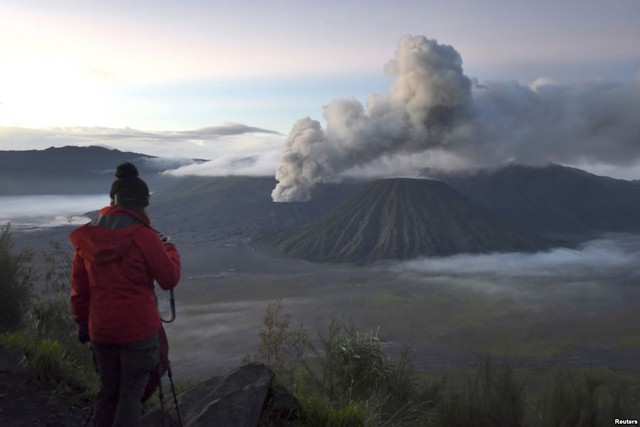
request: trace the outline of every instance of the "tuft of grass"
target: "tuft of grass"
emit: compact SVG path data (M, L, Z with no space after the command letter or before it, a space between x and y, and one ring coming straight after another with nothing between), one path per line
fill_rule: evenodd
M72 353L58 340L46 339L40 339L30 332L22 331L8 332L0 335L0 347L20 349L25 355L27 371L32 378L48 387L53 387L56 391L55 396L69 400L76 401L84 400L96 394L98 387L98 377L88 361L83 361L81 355Z
M304 410L305 415L304 424L305 427L366 427L375 425L377 418L372 408L367 407L366 402L353 401L349 402L332 403L318 395L313 394L298 396L299 401Z
M35 351L31 358L29 365L29 369L34 377L46 384L58 384L69 380L74 377L74 371L69 353L63 348L58 340L42 339L35 344Z

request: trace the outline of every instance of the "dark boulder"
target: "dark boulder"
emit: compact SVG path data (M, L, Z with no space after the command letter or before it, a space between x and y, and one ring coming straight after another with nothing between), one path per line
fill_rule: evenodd
M257 427L261 421L264 408L275 374L263 364L250 364L239 368L223 376L212 378L185 391L177 396L183 427ZM160 407L142 417L141 426L154 426L161 425ZM170 398L165 397L165 407L171 422L167 423L165 418L165 425L178 426L175 408Z
M270 388L265 405L263 409L262 415L259 427L281 427L296 426L298 422L304 418L302 408L295 396L284 387L279 385L275 385Z

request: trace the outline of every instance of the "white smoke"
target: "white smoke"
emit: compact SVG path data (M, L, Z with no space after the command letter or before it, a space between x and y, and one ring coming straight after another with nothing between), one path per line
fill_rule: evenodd
M325 130L318 121L307 117L296 122L285 142L276 175L278 183L272 194L274 201L303 201L309 199L311 188L318 183L335 181L354 171L370 170L381 164L404 165L407 158L430 159L431 163L420 164L419 160L411 161L413 170L405 170L405 174L417 174L421 168L438 166L433 159L447 159L446 163L473 166L494 166L514 161L525 164L542 164L553 162L567 164L617 165L632 166L640 160L640 82L618 83L597 82L571 86L561 85L544 78L539 79L530 86L514 82L474 82L463 73L461 57L454 48L420 36L405 36L400 40L395 56L386 66L385 71L396 78L388 94L372 94L365 105L354 99L337 99L324 107Z
M473 159L480 165L494 165L509 161L531 164L557 163L568 164L598 164L632 166L640 160L640 82L630 82L626 84L605 82L587 83L568 86L537 80L531 87L512 82L491 82L473 90L473 113L469 123L470 137L457 141L456 150L459 154Z
M298 121L287 138L276 175L279 182L272 194L274 201L303 201L309 199L311 189L316 183L335 180L337 174L355 166L364 165L389 153L422 151L446 143L446 136L455 119L468 104L471 96L471 81L463 74L461 57L455 49L424 37L408 37L401 38L395 59L386 64L386 73L398 76L388 95L374 95L369 98L366 108L355 99L345 99L335 100L324 108L324 117L327 123L326 132L322 130L320 123L307 117Z

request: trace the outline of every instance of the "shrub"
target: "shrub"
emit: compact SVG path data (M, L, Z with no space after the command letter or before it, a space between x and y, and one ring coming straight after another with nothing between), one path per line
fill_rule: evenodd
M410 360L410 346L405 346L397 362L390 361L383 349L378 330L362 331L353 326L346 327L334 316L329 327L329 333L325 336L319 333L320 349L310 346L315 358L304 362L306 376L301 379L298 393L300 401L312 405L304 410L313 415L319 408L323 408L330 415L347 413L358 416L363 425L390 426L431 425L431 409L439 399L442 384L419 383ZM337 421L331 421L328 425L342 425Z
M34 252L30 249L24 249L15 253L13 249L14 244L12 236L10 224L6 224L0 231L0 295L3 295L0 299L0 332L15 330L23 324L25 314L29 311L32 294L32 282L34 278L34 273L30 266Z
M259 332L260 341L258 351L254 356L248 355L243 358L242 363L263 363L273 369L279 381L286 385L292 385L293 381L295 368L305 354L308 341L308 336L302 325L297 330L290 331L291 314L281 314L282 306L281 301L277 301L267 307L264 319L264 325Z
M46 269L42 277L44 288L42 292L34 295L32 300L28 326L33 329L37 337L54 339L59 341L71 350L78 350L77 343L76 325L73 319L69 304L71 262L72 258L71 248L63 245L58 242L50 242L50 250L43 253Z
M308 375L316 387L331 401L347 401L365 399L371 396L380 386L387 374L388 366L385 355L381 348L378 336L378 331L359 331L353 326L346 328L337 318L333 317L326 337L319 333L321 347L320 351L311 344L310 349L315 356L315 366L305 364Z
M42 277L45 286L42 292L38 293L33 292L32 282L37 278L30 266L34 253L29 249L25 249L15 255L11 252L13 244L9 226L5 226L0 234L0 289L4 294L4 298L0 299L0 331L5 331L0 337L0 346L21 349L25 354L29 373L37 380L47 385L55 387L58 393L66 398L85 398L97 391L98 375L94 372L92 359L89 351L76 340L75 325L69 307L70 252L60 244L51 243L51 251L44 253L47 270Z

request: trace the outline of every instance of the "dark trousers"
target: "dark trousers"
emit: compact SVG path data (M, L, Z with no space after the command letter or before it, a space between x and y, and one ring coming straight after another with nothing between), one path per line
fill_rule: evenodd
M100 427L138 427L141 410L141 399L151 371L157 368L159 361L159 345L158 334L142 341L126 344L119 344L93 343L94 350L101 383L100 390L96 399L95 416L95 426Z

